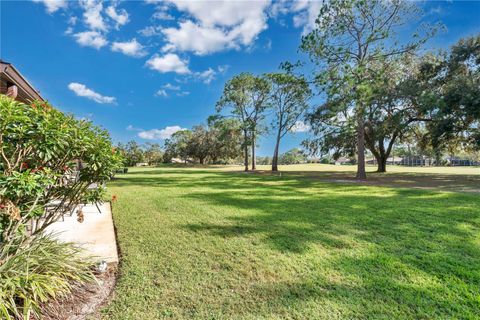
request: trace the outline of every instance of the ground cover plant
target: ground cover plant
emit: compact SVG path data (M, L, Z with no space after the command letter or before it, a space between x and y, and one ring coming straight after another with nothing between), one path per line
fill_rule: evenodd
M112 302L101 311L104 319L352 319L454 319L475 319L480 313L480 199L477 193L461 193L388 187L355 183L331 182L304 174L266 174L226 172L227 168L186 168L173 166L147 169L135 168L108 185L118 200L113 207L114 217L122 259L119 277ZM478 177L474 171L466 176Z
M81 248L70 243L62 243L56 240L49 235L38 235L31 238L29 242L25 242L22 237L18 237L4 246L0 246L0 319L41 319L43 314L49 313L49 308L45 304L50 301L69 297L72 291L86 283L95 283L95 277L91 268L93 260L86 258Z

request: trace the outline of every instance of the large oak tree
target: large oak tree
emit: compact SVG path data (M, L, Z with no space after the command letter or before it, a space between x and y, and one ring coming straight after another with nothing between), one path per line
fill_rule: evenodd
M371 102L371 83L377 75L370 70L371 65L376 61L403 54L415 52L426 40L432 33L433 28L424 28L425 35L421 37L416 34L407 42L400 45L396 33L398 28L415 18L420 11L413 2L398 0L385 1L381 0L332 0L323 5L316 21L316 28L302 39L301 50L307 53L314 64L318 67L316 81L321 93L326 95L327 105L333 108L343 108L345 113L353 114L355 118L356 144L358 164L357 173L357 179L366 179L365 166L365 122L366 108Z

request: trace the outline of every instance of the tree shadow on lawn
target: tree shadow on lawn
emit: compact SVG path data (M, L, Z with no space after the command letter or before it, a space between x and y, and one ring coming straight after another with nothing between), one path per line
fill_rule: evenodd
M369 172L367 175L367 180L360 182L356 180L354 172L315 171L292 171L281 173L286 176L291 176L302 177L320 180L327 182L353 183L363 185L374 185L398 188L432 189L437 190L457 192L465 192L480 193L480 168L479 174L473 175L422 173L409 173L389 172L385 173ZM264 175L278 175L278 173L273 173L269 171L258 171L257 174Z
M224 186L218 190L187 193L184 197L221 206L228 212L230 207L240 209L240 213L228 216L217 223L186 224L185 228L194 232L205 232L226 239L233 237L254 237L272 249L288 255L302 255L321 250L331 257L324 262L324 267L337 271L347 278L354 277L357 285L351 286L323 281L319 288L309 288L312 279L294 284L271 284L257 289L260 296L264 290L276 292L276 301L293 298L304 299L309 296L324 297L322 286L332 295L348 304L354 304L360 314L396 314L388 307L401 309L403 315L409 314L413 317L459 316L472 317L480 310L480 249L477 238L480 231L480 202L473 195L344 185L312 184L301 181L285 187L271 189L270 185L257 185L254 191Z
M397 188L429 189L436 190L458 192L480 193L480 175L433 174L423 173L368 173L368 180L363 182L356 181L353 172L315 171L291 171L274 173L270 171L240 172L222 172L216 171L206 168L192 168L184 169L177 167L168 167L164 168L132 172L125 175L118 175L116 178L116 183L121 185L134 183L139 184L173 184L198 182L195 176L199 174L206 175L208 179L202 183L211 187L212 180L217 181L222 186L221 179L228 184L232 183L231 177L245 178L251 181L257 181L262 182L266 179L273 181L292 179L302 181L303 184L309 181L321 181L329 183L350 183L355 185L374 186L383 186ZM190 173L194 177L191 179L184 177ZM140 177L131 177L136 174ZM168 177L172 179L163 179ZM147 176L155 176L150 178Z
M465 283L461 280L456 278L449 273L445 273L445 278L417 275L418 271L404 264L401 260L380 254L366 257L341 257L325 263L323 267L333 270L340 275L332 278L320 273L312 273L309 277L294 281L286 281L259 284L249 293L259 300L268 300L273 310L299 310L302 318L311 319L331 319L336 318L347 319L478 319L480 308L478 301L478 287L475 282ZM322 313L301 306L306 304L322 306Z
M289 191L296 191L298 186L307 187L319 182L307 177L289 176L280 177L272 175L268 176L264 176L253 173L250 174L217 172L210 170L196 170L192 171L178 170L151 170L149 171L143 171L125 175L120 175L110 184L114 186L141 186L160 187L203 188L223 190L228 189L239 189L255 191L256 186L267 186L271 189ZM192 173L191 177L188 173Z
M305 302L326 303L330 311L341 307L340 317L368 318L373 316L396 318L474 318L480 310L480 249L477 238L480 231L480 200L471 194L445 193L423 190L396 189L354 184L330 183L299 174L271 175L216 172L209 170L193 170L191 177L186 170L160 170L131 173L113 182L113 186L150 187L168 191L177 188L183 192L171 196L194 200L197 206L208 205L221 213L217 221L207 220L201 223L203 217L196 217L182 226L193 234L202 233L228 241L232 239L244 239L248 250L257 250L256 244L297 261L304 261L319 252L324 253L315 267L293 277L296 281L259 282L252 284L252 290L247 293L274 306L268 310L294 310L305 318L318 316L313 309L298 309ZM253 315L258 306L253 306ZM327 276L333 271L334 277Z

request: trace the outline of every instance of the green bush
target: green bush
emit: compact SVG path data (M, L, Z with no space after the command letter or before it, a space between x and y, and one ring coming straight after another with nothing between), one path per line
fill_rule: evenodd
M79 203L100 201L105 192L94 192L87 187L93 183L100 185L110 178L121 165L121 155L112 145L108 132L95 126L91 122L77 119L73 116L62 113L43 101L36 101L29 105L14 100L4 95L0 95L0 246L2 241L7 242L18 233L26 233L26 225L33 225L32 234L43 232L47 226L60 218L63 213L72 211Z
M96 281L90 268L93 264L90 259L81 256L81 252L79 248L70 243L63 243L56 240L50 235L38 235L30 238L26 242L24 237L18 236L0 249L0 318L5 319L20 319L41 318L42 305L53 299L60 299L67 296L75 288L83 283Z
M113 147L107 131L94 126L91 122L77 119L73 116L62 113L43 101L36 101L28 105L14 100L4 95L0 96L0 319L35 318L39 318L40 306L51 299L57 299L69 294L75 286L95 279L90 270L91 262L79 256L79 250L71 244L60 243L49 236L42 235L46 228L57 220L64 214L72 211L81 203L101 202L106 194L102 186L106 180L110 179L121 165L122 158L118 150ZM92 184L96 184L99 188L91 188Z
M331 160L329 158L325 157L321 159L320 162L322 164L330 164L331 162Z

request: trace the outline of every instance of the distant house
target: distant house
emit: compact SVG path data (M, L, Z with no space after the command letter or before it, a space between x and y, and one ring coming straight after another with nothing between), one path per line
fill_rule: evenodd
M408 156L403 158L402 159L400 163L400 164L406 166L432 166L436 165L436 160L432 158L421 156Z
M457 157L448 157L447 159L447 163L451 166L480 166L480 161L477 161L469 159Z
M0 59L0 93L9 96L18 101L25 103L29 103L35 100L44 100L38 91L30 84L12 64L4 61Z
M401 164L401 163L403 159L402 157L390 157L388 158L387 159L387 164L392 165L397 165Z
M403 158L399 157L389 157L388 159L387 157L386 164L389 165L398 165L402 163ZM376 165L378 164L376 159L374 158L370 158L366 160L366 163L372 165Z
M184 159L176 158L172 158L171 161L171 163L177 163L181 164L190 163L194 163L194 160L192 159Z
M352 160L348 158L345 157L341 157L336 160L335 161L335 165L341 165L352 164Z
M150 165L147 163L149 162L138 162L140 163L136 163L135 166L138 167L142 167Z

